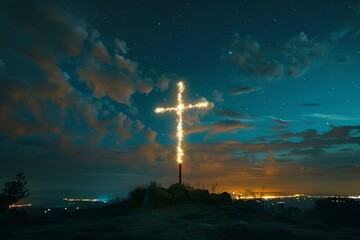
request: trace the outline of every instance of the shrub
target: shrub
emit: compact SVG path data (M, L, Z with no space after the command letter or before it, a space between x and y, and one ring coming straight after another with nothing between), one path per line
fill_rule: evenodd
M148 187L146 191L143 203L146 205L151 206L158 206L167 205L171 204L173 200L173 196L164 188L158 187Z
M198 203L204 203L206 204L211 203L211 199L208 190L199 189L195 189L191 191L189 191L189 198L191 202Z
M136 187L132 190L129 193L128 200L132 201L139 205L143 203L147 189L146 187L138 187L140 186Z
M211 198L213 203L219 205L228 205L232 203L231 195L229 193L225 192L224 192L220 194L216 194L214 193L210 194Z
M168 192L174 196L174 203L185 203L189 202L189 191L186 186L182 184L177 183L172 185L167 189Z
M4 211L8 209L9 206L16 203L20 200L29 196L28 189L26 189L26 186L27 182L23 173L19 172L16 176L14 181L10 181L5 183L5 187L2 189L2 193L0 195L0 211Z

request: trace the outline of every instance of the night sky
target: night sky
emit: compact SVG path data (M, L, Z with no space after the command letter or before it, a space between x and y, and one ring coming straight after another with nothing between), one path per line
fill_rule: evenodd
M270 193L360 194L360 2L347 0L329 1L152 1L6 1L0 2L0 183L13 179L17 172L24 171L32 195L52 196L70 193L89 197L124 195L131 187L156 179L165 186L177 182L176 143L176 114L154 114L154 108L176 105L176 83L182 79L186 86L184 97L186 102L191 103L205 99L211 103L211 108L204 110L191 110L184 115L185 153L183 168L183 181L195 185L199 183L207 185L217 182L223 191L240 191L263 188Z

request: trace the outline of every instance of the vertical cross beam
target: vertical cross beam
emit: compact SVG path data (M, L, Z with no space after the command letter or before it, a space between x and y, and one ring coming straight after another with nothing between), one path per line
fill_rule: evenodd
M185 110L193 108L206 108L209 106L209 102L205 101L199 102L195 104L189 104L185 106L184 104L182 95L185 89L185 84L181 81L177 83L178 90L177 99L177 106L173 107L163 108L156 108L155 111L157 113L170 112L175 111L177 115L177 134L176 132L177 140L177 162L179 165L179 184L182 184L182 158L184 155L184 151L182 147L183 139L183 117L182 115Z

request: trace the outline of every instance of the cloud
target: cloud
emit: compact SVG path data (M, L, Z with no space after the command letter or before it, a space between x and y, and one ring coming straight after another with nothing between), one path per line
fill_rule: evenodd
M337 63L341 64L345 64L350 62L351 61L351 57L348 55L346 56L338 56L336 59Z
M244 86L234 86L230 88L229 93L233 95L239 95L246 94L257 91L261 89L260 87Z
M130 139L132 137L131 130L131 126L133 122L133 121L129 119L126 115L120 112L117 117L116 129L116 133L120 134L121 138L121 139L126 140Z
M207 102L209 103L207 108L199 108L191 109L185 112L183 119L184 123L188 125L189 126L191 126L195 124L199 124L200 122L200 118L210 111L214 108L214 104L213 103L208 101L203 97L201 97L197 102Z
M272 120L275 121L273 122L280 124L286 124L286 125L290 123L281 119L276 118Z
M141 131L145 128L145 126L141 121L137 119L135 122L135 129L137 133Z
M272 116L265 116L268 118L272 119L273 121L274 122L278 124L286 124L286 125L290 123L288 122L294 122L297 120L287 120Z
M199 124L201 122L200 117L204 114L202 114L197 111L199 109L195 109L195 110L188 111L184 114L183 119L184 123L189 126L194 126L192 125Z
M315 130L311 129L306 130L308 131L298 133L294 133L290 134L291 133L284 134L280 137L286 139L299 137L303 138L303 142L310 143L314 142L315 141L319 143L331 142L330 146L331 145L342 144L346 144L349 140L349 143L356 143L356 139L360 138L359 137L359 133L360 125L354 126L338 126L338 127L331 125L329 131L325 132L322 134L318 134ZM328 144L324 144L325 147ZM310 144L309 147L311 147Z
M270 79L287 77L296 78L301 76L306 73L312 64L317 60L319 60L325 57L328 51L328 47L326 43L309 40L307 36L303 31L299 34L292 37L283 45L278 46L262 44L252 39L250 36L246 37L237 37L233 42L231 46L232 51L229 57L230 62L237 66L239 70L245 74L258 78Z
M291 190L296 185L297 191L311 192L313 190L326 192L331 190L331 188L324 190L323 185L321 183L325 178L327 183L334 182L338 182L340 178L354 179L355 182L359 181L358 172L353 169L353 166L357 164L357 160L360 155L360 151L345 152L341 150L341 146L359 146L359 126L344 126L335 128L321 135L314 130L297 133L293 133L294 136L303 136L302 140L283 141L279 136L267 142L235 141L237 140L189 144L186 146L187 156L190 159L185 159L189 164L192 169L191 176L208 179L212 178L221 179L228 183L236 180L235 189L241 188L237 182L239 178L245 179L242 185L251 186L255 184L264 185L268 188L272 188L278 185L283 191L284 189ZM340 134L331 138L327 136L331 132L338 132L348 132L348 135L344 134ZM283 181L284 178L295 180L288 187ZM308 179L311 183L311 185L304 187L304 179ZM201 167L209 169L210 173L206 172L201 172ZM264 153L268 156L264 158ZM215 165L212 163L222 163ZM341 166L349 166L349 168Z
M216 113L217 116L225 117L236 118L243 118L246 116L235 111L228 109L220 109L222 110L218 110Z
M110 152L114 156L109 158L110 163L113 164L115 162L120 160L122 163L130 166L139 167L144 166L144 164L150 165L154 165L158 162L162 162L166 163L171 159L175 159L176 153L172 146L168 146L162 145L153 141L155 139L156 133L148 127L145 132L146 137L148 141L147 143L139 145L132 149L127 149L129 150L121 152L114 154L116 153Z
M359 5L353 9L351 14L349 14L349 18L343 23L341 27L337 30L332 33L332 39L336 41L343 39L346 36L352 34L356 35L356 36L360 34L360 5Z
M11 32L3 43L1 38L1 47L6 49L9 56L23 66L22 72L12 73L12 76L1 76L1 122L1 130L12 136L33 133L50 133L57 134L61 133L61 127L64 123L65 109L73 107L77 101L79 96L72 91L72 87L69 83L62 70L58 67L60 59L64 57L77 57L81 52L88 34L86 30L86 25L84 21L55 6L52 2L41 2L35 1L31 3L24 2L20 9L16 3L4 2L5 13L1 14L4 30ZM46 114L40 110L44 108L49 110ZM23 44L26 38L27 43Z
M5 1L0 16L2 23L3 31L10 33L5 41L0 37L0 46L1 50L5 49L9 58L23 66L22 71L14 72L9 75L1 75L0 82L0 132L15 139L24 136L38 135L44 139L59 144L59 148L72 145L78 146L85 143L92 147L99 146L106 142L123 144L144 130L141 122L129 117L125 112L134 108L131 104L131 96L136 93L148 93L154 89L153 80L142 77L137 63L118 54L108 50L98 31L92 28L82 19L60 5L53 1L45 2L41 1L23 2L21 9L11 1ZM127 105L119 109L119 103ZM77 67L77 73L72 69ZM123 46L123 50L128 49Z
M316 107L321 105L317 103L302 103L300 104L299 105L299 106L310 107Z
M356 132L360 133L359 132L360 128L359 126L344 126L338 127L331 125L330 127L331 129L323 134L322 136L325 138L346 138L352 135L355 135L356 137Z
M270 129L273 130L277 131L281 131L285 129L286 129L287 126L271 126Z
M170 78L168 76L164 75L162 76L161 77L157 79L155 87L156 86L160 91L164 91L167 90L169 86Z
M360 118L353 117L345 115L331 114L311 113L313 114L305 114L302 116L307 117L311 117L325 119L329 120L344 121L356 121L360 120Z
M301 32L300 34L289 39L289 40L285 46L285 53L288 59L286 64L287 68L287 76L296 78L303 75L309 68L312 63L316 60L322 59L326 55L328 51L328 47L325 43L317 42L313 40L309 40L304 32Z
M99 41L95 43L95 44L92 48L92 55L95 59L96 58L101 61L105 62L109 61L110 57L108 51L104 45L101 41Z
M136 62L132 61L129 59L124 58L124 57L117 54L115 54L114 62L115 66L117 66L125 72L131 73L135 73L138 67L138 64Z
M153 130L150 128L148 128L146 129L144 134L146 139L147 139L148 143L155 143L155 139L157 135L157 133Z
M123 54L127 54L129 50L129 48L127 46L126 42L122 40L116 38L114 41L115 45L122 55Z
M322 134L317 133L316 131L310 129L304 132L294 133L285 133L270 141L256 142L225 141L221 141L197 144L192 144L188 147L191 152L198 152L206 156L219 153L226 154L231 154L233 159L237 158L241 152L246 153L262 153L267 152L270 150L281 153L283 156L302 157L301 159L306 159L303 155L314 155L319 156L326 153L327 157L327 149L332 150L334 148L339 148L339 153L342 153L341 146L355 145L359 146L360 126L343 126L337 127L333 126L330 130ZM337 164L340 162L333 162L327 164ZM300 136L301 140L296 140L295 138L299 138Z
M359 177L358 160L360 154L358 150L360 126L343 126L339 127L335 127L321 135L313 130L293 134L306 137L298 141L284 141L278 138L269 142L259 143L248 141L210 141L198 143L192 143L188 142L185 146L186 153L184 160L187 181L194 182L198 181L208 183L215 181L230 190L239 190L247 187L264 185L267 190L278 189L291 192L295 187L297 191L308 193L316 191L323 193L334 189L334 184L340 184L349 183L350 179L358 186ZM95 166L98 173L104 167L111 166L111 171L117 172L121 171L134 172L145 166L158 179L167 179L171 182L176 181L174 172L176 172L176 152L173 145L164 145L150 142L136 146L125 148L121 151L115 151L104 148L98 148L86 145L82 146L66 146L61 152L57 152L57 145L35 140L22 140L18 144L23 146L22 151L29 153L29 147L40 147L42 151L54 153L55 161L44 160L42 154L37 161L42 162L41 167L48 166L58 166L62 169L68 165L72 166L68 171L75 168L78 174L80 169L88 171L87 165ZM325 136L332 131L348 132L348 134L331 137ZM34 161L28 160L20 160L21 166L33 165ZM342 146L352 146L357 150L341 152ZM0 142L0 156L7 146ZM9 165L19 164L12 157ZM75 163L86 161L86 167ZM323 181L332 186L324 188ZM31 154L30 159L33 160L35 155ZM339 146L339 153L334 153ZM345 176L347 181L341 181ZM243 179L240 185L238 179ZM289 180L284 184L284 178Z
M77 72L81 81L82 81L92 90L95 97L99 99L104 97L108 97L116 102L131 106L131 98L134 93L142 93L149 94L156 86L152 79L140 76L142 71L138 69L138 63L115 53L113 57L109 60L105 62L104 61L91 58L77 68Z
M240 70L246 74L253 76L257 78L277 78L282 76L284 70L282 64L275 60L266 56L267 47L261 45L248 36L249 37L239 37L231 44L232 52L230 57L230 61L237 66Z
M314 157L322 155L325 151L321 149L315 148L306 148L308 149L303 149L301 150L297 149L293 149L288 152L288 153L280 155L283 156L287 156L285 157L292 156L300 156L307 155L314 156Z
M215 89L212 94L213 100L217 102L222 102L224 101L223 96L224 93L216 89Z
M88 40L91 41L89 42L93 44L98 40L100 40L101 35L98 30L94 29L92 29L89 31L89 35Z
M38 51L47 51L53 54L58 55L64 54L74 56L78 55L83 47L84 41L88 35L86 23L81 19L69 13L55 5L52 1L46 2L38 1L34 1L30 3L25 1L21 3L21 7L17 4L11 3L11 1L5 1L3 6L6 11L3 11L2 17L3 27L4 32L11 30L5 41L0 41L3 45L11 49L21 46L25 38L29 44L30 42L32 47Z
M222 121L221 121L206 125L198 125L190 127L189 127L184 130L185 134L190 134L204 132L208 132L208 135L211 136L221 133L235 133L240 129L251 129L254 127L249 125L244 124L240 121L230 120L224 120Z
M137 92L142 93L149 93L153 88L153 84L151 80L147 79L141 79L137 70L137 63L115 54L114 59L108 63L103 63L96 61L89 62L85 65L78 67L78 73L80 80L85 82L88 87L92 90L95 97L100 98L107 96L117 102L130 106L131 102L130 100L132 95Z
M245 114L240 113L229 109L220 109L216 111L216 115L220 117L234 118L238 119L247 120L256 120L257 118L249 116Z

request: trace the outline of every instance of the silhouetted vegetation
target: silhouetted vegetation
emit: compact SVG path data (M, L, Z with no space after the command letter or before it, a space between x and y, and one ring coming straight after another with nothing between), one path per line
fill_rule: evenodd
M129 192L128 200L134 201L135 204L142 204L144 200L144 199L147 189L146 187L137 187L135 188Z
M26 187L27 182L26 182L24 174L21 172L16 174L15 181L9 181L4 184L4 189L3 187L2 192L0 195L0 225L3 224L3 225L8 224L16 223L16 224L28 221L28 214L24 210L15 208L10 208L11 205L15 204L19 201L29 196L28 190Z
M17 203L20 200L29 196L28 190L26 187L27 182L25 178L24 173L20 172L16 174L16 176L14 181L12 181L6 182L1 194L0 195L0 211L7 211L10 205Z
M232 200L230 194L226 193L217 194L215 193L209 194L209 190L205 189L205 185L202 185L203 189L195 188L188 184L181 184L177 183L172 185L166 189L162 187L159 183L155 182L150 182L149 186L143 187L137 187L129 192L129 197L123 202L130 206L139 205L156 206L176 204L187 203L210 204L216 204L220 205L225 204L231 204ZM211 189L215 190L218 185L211 185Z
M138 186L133 189L129 191L128 198L116 203L117 205L129 207L144 206L142 205L151 206L155 206L170 205L186 203L207 204L218 204L216 205L231 204L232 201L230 194L224 192L220 194L213 193L209 194L209 190L205 187L204 183L200 188L195 188L189 184L181 184L177 183L170 186L166 189L166 188L161 187L161 184L155 181L150 181L149 185L143 186ZM211 190L213 192L218 188L218 183L208 186Z

